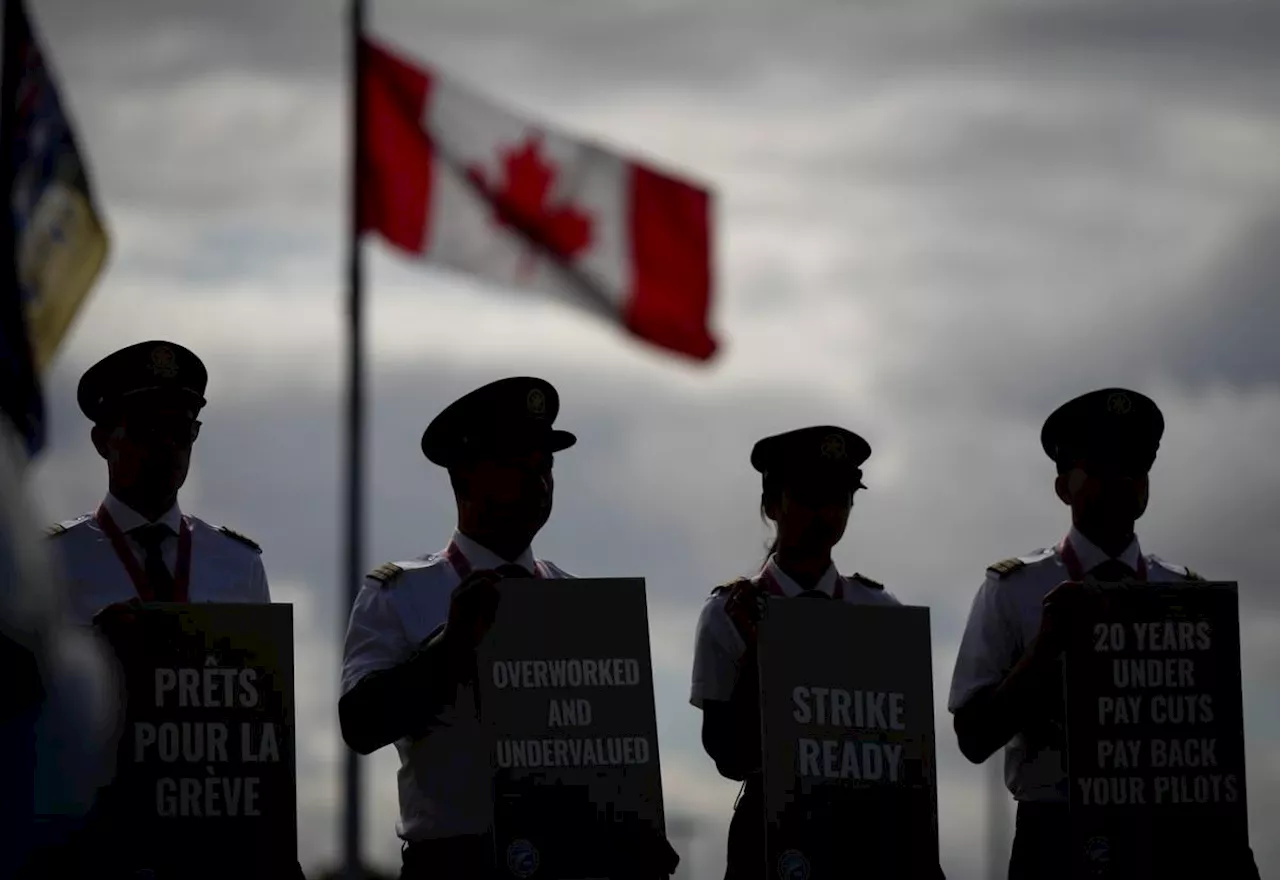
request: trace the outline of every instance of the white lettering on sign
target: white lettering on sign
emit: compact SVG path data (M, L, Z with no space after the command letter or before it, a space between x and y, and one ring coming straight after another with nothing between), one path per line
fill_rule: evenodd
M1156 695L1151 698L1150 720L1157 724L1189 725L1213 723L1214 715L1211 695L1206 694L1196 695L1188 694L1177 696Z
M156 784L156 810L158 815L164 817L255 817L260 815L259 804L258 778L221 777L187 778L160 778Z
M1099 740L1097 744L1097 761L1100 769L1113 768L1133 769L1140 766L1142 740Z
M258 726L250 722L241 722L241 760L247 763L259 762L260 763L275 762L280 760L279 750L274 723L262 723L259 735L255 738L253 734Z
M1157 776L1154 780L1155 804L1185 804L1234 803L1239 800L1238 780L1235 774L1213 774L1190 776Z
M1143 697L1139 696L1124 696L1120 697L1100 696L1098 700L1098 723L1102 725L1113 724L1136 724L1140 720Z
M798 775L804 777L832 779L853 779L864 781L898 782L902 776L901 766L903 751L902 744L866 741L800 738L797 743Z
M612 659L502 660L493 662L492 677L494 685L500 689L515 689L637 686L641 680L639 661L632 659L616 658Z
M140 762L154 757L167 764L180 761L192 763L222 763L228 761L227 747L228 735L227 725L222 722L165 722L158 724L147 722L139 722L134 725L134 761Z
M548 727L589 726L592 722L593 714L591 704L587 699L554 699L549 702L548 715Z
M1211 649L1211 627L1208 621L1158 621L1133 624L1138 650L1146 652L1175 652L1206 651Z
M1152 658L1137 659L1129 658L1112 660L1112 684L1118 688L1195 688L1194 675L1195 662L1191 659L1170 657L1162 659Z
M1152 739L1150 743L1151 767L1164 769L1217 767L1216 749L1217 740L1213 738L1191 738L1187 739Z
M495 749L495 758L498 766L505 769L518 768L575 767L638 765L648 763L651 757L651 747L647 737L604 737L606 738L566 739L498 740Z
M1095 777L1078 779L1077 783L1081 790L1082 801L1085 806L1129 806L1146 804L1146 780L1140 777Z
M854 729L904 730L904 694L895 692L864 691L818 686L802 686L795 686L792 691L793 717L796 723L826 725Z
M155 704L157 708L171 707L186 708L252 708L258 705L257 672L251 668L222 668L205 666L201 668L158 668L154 670Z
M1203 653L1215 648L1211 621L1179 619L1097 623L1093 625L1094 651L1125 652L1096 664L1095 686L1112 691L1096 696L1098 726L1127 727L1124 738L1108 738L1105 731L1081 736L1072 747L1073 802L1084 807L1171 806L1238 802L1243 796L1239 776L1219 770L1221 763L1234 764L1228 739L1220 756L1217 731L1200 729L1217 721L1213 694L1203 692L1214 687L1220 668L1215 662L1199 666Z

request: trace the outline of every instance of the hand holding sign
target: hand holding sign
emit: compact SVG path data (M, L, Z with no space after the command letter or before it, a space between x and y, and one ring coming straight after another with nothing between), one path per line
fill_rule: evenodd
M614 875L614 880L657 880L669 877L675 873L681 859L665 837L649 824L638 822L622 823L614 839L610 841L616 852L626 853L628 857Z
M136 651L141 650L141 645L144 640L144 616L148 611L140 599L136 596L127 601L114 603L103 608L92 618L92 624L111 646L120 662L128 663Z
M498 594L496 585L501 578L496 572L489 570L477 570L470 574L452 591L444 638L451 643L467 650L474 650L492 625L498 604Z
M1094 606L1098 600L1097 594L1087 590L1082 582L1069 580L1060 583L1042 599L1043 610L1035 649L1046 658L1056 658L1065 648L1068 633L1073 621L1078 620Z
M113 603L99 610L92 618L93 625L103 630L110 628L119 628L133 623L142 607L141 599L136 596L126 601Z
M728 587L725 610L744 641L749 647L755 643L758 623L763 616L767 593L762 586L745 578L739 578L731 583Z

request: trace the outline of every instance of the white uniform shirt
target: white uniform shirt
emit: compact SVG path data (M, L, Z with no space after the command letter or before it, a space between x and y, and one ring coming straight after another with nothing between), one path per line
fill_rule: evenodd
M66 608L73 622L89 626L95 614L108 605L138 597L137 589L95 512L59 524L51 530L52 551L60 563L66 584ZM245 537L188 515L192 534L188 598L189 602L267 603L271 601L260 549ZM123 534L140 567L145 565L145 552L129 531L150 521L108 493L102 505ZM173 534L164 539L160 551L171 574L176 574L180 530L183 514L176 504L155 522L169 526Z
M746 645L725 609L728 590L717 590L705 601L697 625L690 702L700 710L706 700L729 701L738 676L738 664L746 650ZM900 601L888 591L858 574L843 580L843 601L856 604L900 605ZM772 555L762 570L751 582L759 584L767 571L788 598L796 596L805 591L779 568ZM834 597L837 583L841 578L832 564L818 581L814 588Z
M980 690L999 683L1019 660L1039 631L1043 598L1058 584L1071 578L1059 544L1016 559L1021 565L1003 574L991 569L975 597L957 657L948 702L948 711L955 713ZM1066 777L1060 750L1030 743L1023 734L1016 735L1005 747L1005 782L1017 801L1066 802ZM1150 555L1143 557L1136 537L1117 559L1136 571L1144 558L1149 582L1174 582L1196 578L1184 567L1168 563ZM1109 559L1108 555L1073 528L1066 539L1079 560L1081 570L1086 574Z
M459 686L454 703L445 709L429 735L417 740L403 738L395 743L401 762L398 778L400 813L396 834L409 841L485 833L492 819L491 752L478 720L473 687ZM386 582L367 576L352 608L345 645L341 692L344 696L368 673L394 667L408 659L447 619L451 593L461 579L443 551L396 565L404 570ZM519 559L506 561L457 531L451 539L473 570L490 569L513 563L539 575L559 579L574 577L548 561L535 559L530 548Z

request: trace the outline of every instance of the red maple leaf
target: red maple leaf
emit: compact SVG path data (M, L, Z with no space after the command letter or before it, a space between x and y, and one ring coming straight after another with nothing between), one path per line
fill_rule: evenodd
M561 262L568 263L590 246L592 239L592 218L569 200L551 203L549 197L559 172L556 166L542 156L542 136L536 132L529 134L521 145L501 150L503 169L499 185L488 181L481 166L473 164L466 169L467 177L493 206L493 219L499 226L512 229L534 245L522 262L522 275L532 268L531 258L540 250Z

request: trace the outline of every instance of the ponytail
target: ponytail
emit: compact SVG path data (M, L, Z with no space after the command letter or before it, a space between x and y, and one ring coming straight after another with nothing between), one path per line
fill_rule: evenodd
M766 562L775 554L776 554L779 548L779 543L776 535L768 547L764 561Z

